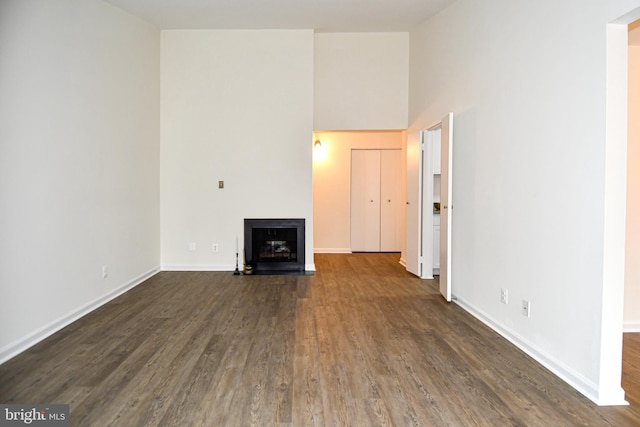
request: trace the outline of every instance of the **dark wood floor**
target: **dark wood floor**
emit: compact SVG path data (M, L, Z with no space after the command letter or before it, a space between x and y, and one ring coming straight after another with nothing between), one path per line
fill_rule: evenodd
M624 384L631 406L599 408L457 306L443 302L433 282L420 280L403 271L395 254L356 254L352 255L317 255L315 276L239 276L217 272L163 272L73 324L0 367L0 403L69 403L73 426L265 426L269 425L366 426L636 426L640 425L640 340L638 334L625 336Z

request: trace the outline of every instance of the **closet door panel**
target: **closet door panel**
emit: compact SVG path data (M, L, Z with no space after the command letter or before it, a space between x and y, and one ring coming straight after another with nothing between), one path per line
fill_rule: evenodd
M395 150L382 150L380 168L381 172L380 185L381 202L380 209L380 251L385 252L400 252L402 248L402 216L404 205L404 199L401 197L402 193L402 151L393 149Z
M379 150L352 150L351 189L351 251L376 252L380 251L380 183L381 179L380 168L381 154Z

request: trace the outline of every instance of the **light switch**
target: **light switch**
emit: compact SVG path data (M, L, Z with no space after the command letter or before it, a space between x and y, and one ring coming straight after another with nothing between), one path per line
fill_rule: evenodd
M223 189L224 187L224 181L218 181L218 187L219 189Z

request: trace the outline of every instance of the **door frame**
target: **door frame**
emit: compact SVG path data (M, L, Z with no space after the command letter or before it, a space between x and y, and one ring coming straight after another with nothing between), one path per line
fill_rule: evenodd
M602 299L600 325L600 354L597 395L591 398L599 405L621 405L628 404L623 397L625 393L621 386L624 294L626 215L627 118L628 110L627 102L628 80L628 24L640 18L640 8L635 8L606 26L606 120L604 198L604 218Z
M439 263L440 267L439 286L440 293L449 303L452 299L452 236L453 212L453 134L453 113L449 112L442 120L441 124L440 153L440 174L441 178L440 182L441 202L440 227L440 245L439 250L440 258Z
M439 132L443 126L441 121L423 129L420 133L419 181L418 206L418 216L419 248L418 255L419 277L422 279L434 279L433 268L433 261L434 255L433 242L434 238L433 229L433 216L432 212L434 200L434 188L432 179L434 170L432 159L434 155L434 144L440 143ZM424 185L427 180L429 185Z

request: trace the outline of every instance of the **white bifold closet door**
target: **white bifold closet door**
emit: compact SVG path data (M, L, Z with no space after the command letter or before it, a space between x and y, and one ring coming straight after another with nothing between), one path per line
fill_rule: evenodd
M380 191L381 197L380 220L380 252L400 252L402 249L402 214L404 208L402 194L402 154L401 150L381 150L381 172Z
M401 218L403 206L401 197L402 161L401 150L394 149L386 150L366 150L352 150L351 189L351 250L357 252L400 252L402 245L402 225Z

